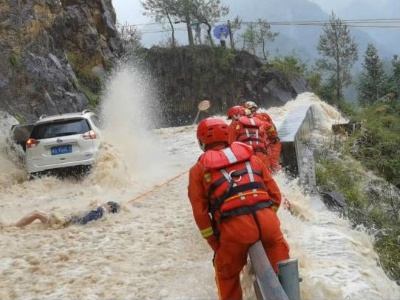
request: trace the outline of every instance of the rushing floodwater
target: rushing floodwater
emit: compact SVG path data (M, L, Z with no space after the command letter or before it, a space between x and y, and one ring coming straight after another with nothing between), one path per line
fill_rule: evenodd
M37 222L23 229L8 227L0 230L0 299L217 299L210 251L194 224L187 194L188 170L201 153L195 137L196 126L169 128L147 131L146 94L147 85L136 73L122 69L110 82L101 112L106 122L105 138L107 142L103 144L101 155L92 173L82 181L67 179L62 180L50 177L27 181L25 171L1 152L0 159L0 221L11 223L34 209L52 210L60 214L87 209L92 201L115 201L127 204L122 212L84 226L73 226L63 229L45 228ZM400 288L383 273L372 246L373 238L364 232L351 229L350 224L325 208L320 198L303 195L296 182L287 180L283 173L275 177L281 189L294 205L300 216L294 216L281 208L279 214L286 237L291 247L291 256L299 259L302 299L400 299ZM337 111L311 94L303 94L283 107L268 110L278 126L289 112L306 103L313 103L319 112L317 138L328 135L330 125L342 119ZM14 120L1 117L0 124L0 146L4 148L5 135ZM245 298L254 298L244 277Z

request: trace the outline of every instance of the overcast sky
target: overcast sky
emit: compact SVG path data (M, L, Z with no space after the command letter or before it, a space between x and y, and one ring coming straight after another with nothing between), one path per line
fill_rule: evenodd
M139 1L140 0L112 0L115 9L117 14L117 18L119 23L123 24L127 23L132 24L140 24L150 22L152 22L152 20L144 16L143 15L143 9ZM319 5L324 11L330 14L332 10L336 11L345 7L352 2L356 2L367 3L376 2L377 0L309 0ZM222 2L228 3L230 1L226 0ZM386 0L378 0L384 2Z
M387 1L385 0L310 0L310 1L318 4L321 8L321 9L330 14L332 10L335 11L342 9L349 5L349 3L355 2L362 3L367 3L382 2L380 3Z
M112 0L113 5L115 9L117 16L117 21L122 24L128 23L131 24L140 24L145 23L150 21L148 17L143 16L143 9L139 1L140 0Z
M321 7L321 9L328 13L329 13L333 10L334 11L344 8L349 2L353 2L350 0L310 0L310 2L313 2L317 4ZM362 0L367 2L371 0L369 0ZM377 0L372 0L375 1Z

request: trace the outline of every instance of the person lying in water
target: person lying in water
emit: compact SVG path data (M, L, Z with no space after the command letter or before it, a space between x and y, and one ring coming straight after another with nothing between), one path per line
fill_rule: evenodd
M36 210L28 214L15 223L7 225L0 223L0 228L5 226L9 227L13 226L18 227L24 227L32 223L36 220L40 220L44 224L49 225L49 227L66 227L73 224L77 224L84 225L92 221L98 220L103 217L105 213L116 213L120 212L120 206L117 202L110 201L100 205L96 208L80 216L60 217L53 213L44 211Z

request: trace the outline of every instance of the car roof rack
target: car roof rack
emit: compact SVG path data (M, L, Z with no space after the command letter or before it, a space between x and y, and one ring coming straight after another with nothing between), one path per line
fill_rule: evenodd
M46 115L41 115L39 118L40 121L42 119L48 116Z
M82 115L89 112L93 112L89 109L86 109L82 111Z

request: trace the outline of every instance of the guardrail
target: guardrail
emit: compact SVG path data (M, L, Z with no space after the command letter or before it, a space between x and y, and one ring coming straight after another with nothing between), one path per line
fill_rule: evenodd
M301 300L300 291L300 281L298 269L298 263L297 259L289 259L279 262L278 261L279 276L276 275L267 257L261 241L258 241L249 248L249 255L251 267L255 275L254 288L257 300Z
M312 151L307 147L307 142L311 133L315 127L314 110L312 104L306 104L296 107L295 111L289 113L278 129L280 139L282 144L281 155L281 162L284 169L293 177L299 177L299 182L308 192L312 193L316 192L315 162Z

